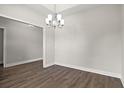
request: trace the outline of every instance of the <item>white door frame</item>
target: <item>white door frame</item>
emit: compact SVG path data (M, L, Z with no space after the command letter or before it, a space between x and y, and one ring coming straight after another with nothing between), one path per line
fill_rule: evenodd
M46 66L46 29L47 28L43 27L43 68L47 67Z
M1 29L3 29L3 67L6 67L6 29L7 28L3 27L0 26Z

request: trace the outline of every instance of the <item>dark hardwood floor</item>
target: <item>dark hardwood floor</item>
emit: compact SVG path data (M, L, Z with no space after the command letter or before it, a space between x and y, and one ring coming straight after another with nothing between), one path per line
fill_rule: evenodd
M106 76L93 73L83 71L74 69L61 66L56 65L48 67L49 68L43 68L42 63L42 61L36 61L38 62L34 62L26 64L11 67L3 69L1 65L0 68L0 87L3 88L122 88L122 85L120 79Z

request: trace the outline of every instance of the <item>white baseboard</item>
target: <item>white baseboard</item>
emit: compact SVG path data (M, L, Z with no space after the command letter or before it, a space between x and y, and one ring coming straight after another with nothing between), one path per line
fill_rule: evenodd
M50 64L43 63L43 67L46 68L50 66L54 65L54 63L48 63Z
M4 63L2 62L4 61L0 61L0 64Z
M34 61L43 60L43 58L38 58L36 59L35 59L23 61L13 63L9 63L5 64L5 67L9 67L22 64L34 62Z
M121 80L123 86L124 88L124 81L121 77L120 81Z
M120 78L121 78L121 74L109 72L103 71L96 69L83 67L82 66L78 66L67 64L55 63L57 65L63 66L67 67L81 70L85 71L99 74L113 77Z

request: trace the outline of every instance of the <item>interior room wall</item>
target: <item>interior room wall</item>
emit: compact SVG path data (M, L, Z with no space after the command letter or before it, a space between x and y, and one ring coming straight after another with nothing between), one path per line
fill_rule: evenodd
M75 14L65 17L65 27L64 25L63 29L57 29L57 31L55 33L55 63L58 64L67 66L72 67L74 67L86 70L94 71L110 75L111 76L120 77L121 69L121 33L120 29L121 23L121 6L119 5L103 5L98 7L81 11L81 9L79 12L75 12Z
M43 64L44 62L43 66L46 67L53 65L54 65L55 59L54 61L55 51L55 32L53 28L46 27L44 33L43 37L44 35L43 39L44 43L43 41L43 47L44 45L43 50L44 50L44 54L43 57L44 55L44 60Z
M6 32L6 54L5 59L6 57L6 61L5 65L7 66L16 65L14 64L19 64L29 61L33 62L32 61L35 59L39 59L40 61L43 57L43 30L42 28L27 24L13 20L1 17L0 18L0 26L5 28Z
M124 5L122 5L122 82L124 86Z
M2 64L3 60L3 29L0 28L0 64Z

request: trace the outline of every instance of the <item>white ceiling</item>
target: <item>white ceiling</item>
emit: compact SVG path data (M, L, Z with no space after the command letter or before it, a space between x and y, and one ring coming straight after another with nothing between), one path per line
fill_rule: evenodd
M50 13L53 13L51 10L47 8L40 4L25 4L25 6L37 12L38 13L43 14L41 15L46 15Z
M67 9L77 6L78 4L44 4L41 6L44 6L50 10L54 12L60 12L61 12ZM56 11L55 10L55 5L56 5Z
M86 10L91 9L97 6L101 6L102 5L88 4L56 4L56 12L59 12L63 14L64 16L71 15L77 12L81 12ZM36 12L41 14L47 16L47 14L54 13L55 12L55 8L54 4L27 4L26 6L36 11Z

